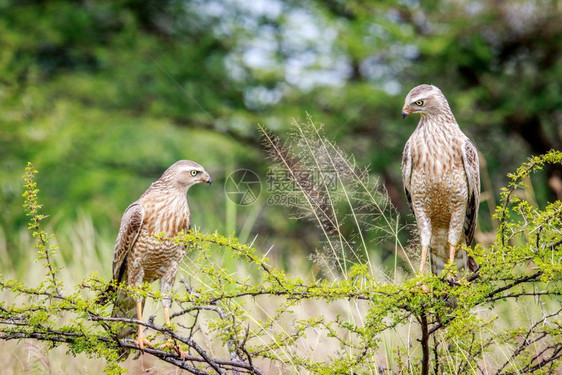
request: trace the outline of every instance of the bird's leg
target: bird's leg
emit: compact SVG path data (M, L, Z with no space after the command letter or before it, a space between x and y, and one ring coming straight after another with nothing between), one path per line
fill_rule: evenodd
M451 269L454 269L455 264L456 252L456 246L452 244L449 244L449 263L451 267ZM452 277L448 277L447 280L451 285L455 285L459 284L458 280L453 276Z
M164 306L164 312L166 325L170 326L171 324L171 322L169 316L169 308L166 306Z
M449 262L450 264L454 264L455 262L456 250L456 246L449 244Z
M136 340L135 341L139 347L142 353L144 346L151 348L154 346L144 337L143 328L139 323L138 328L138 335ZM139 321L142 321L142 300L137 300L137 317Z
M182 350L175 342L171 337L166 344L163 346L171 348L179 355L180 359L184 357L187 353ZM165 321L167 326L171 326L171 321L169 315L169 307L167 304L171 302L165 298L163 302L164 305L163 310L164 308Z
M427 256L428 250L427 246L422 246L421 259L420 269L420 273L424 273L425 266L427 262Z
M421 259L420 269L420 273L423 274L424 272L425 266L427 262L428 248L427 246L422 246ZM425 293L429 293L429 289L426 285L422 285L421 288Z

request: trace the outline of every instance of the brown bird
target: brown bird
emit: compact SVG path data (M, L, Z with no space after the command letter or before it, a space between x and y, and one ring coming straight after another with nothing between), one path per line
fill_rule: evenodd
M476 147L460 129L445 97L439 88L425 84L413 88L406 97L402 113L403 118L412 113L418 113L422 116L415 130L405 145L402 161L402 175L405 193L416 220L422 247L420 271L423 274L429 250L431 261L431 272L437 275L441 274L447 262L456 264L458 270L476 270L477 266L473 259L463 250L458 249L462 243L471 244L476 226L480 192L479 161Z
M123 215L114 249L113 268L113 278L117 285L123 282L130 286L139 286L146 282L149 283L159 279L163 300L163 304L166 323L170 325L169 310L171 305L170 292L180 263L186 251L185 247L172 242L158 239L155 235L164 234L169 237L190 229L191 218L186 193L191 186L202 182L211 183L211 178L201 165L189 160L180 160L169 167L157 181L153 183L137 201L128 206ZM117 292L112 315L114 317L136 318L142 321L143 298L134 296L122 289ZM144 337L142 328L139 324L136 342L140 349L152 345ZM135 330L129 327L119 331L119 339L131 335Z

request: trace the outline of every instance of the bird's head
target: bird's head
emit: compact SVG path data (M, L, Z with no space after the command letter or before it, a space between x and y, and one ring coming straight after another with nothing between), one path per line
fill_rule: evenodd
M435 86L426 84L422 84L412 89L405 98L405 102L402 111L402 117L404 118L412 113L418 113L423 116L426 115L434 115L441 111L445 108L449 108L448 102L440 89Z
M212 180L210 176L200 164L189 160L180 160L175 163L166 170L162 176L161 179L180 189L185 190L196 184L204 182L210 184L211 184Z

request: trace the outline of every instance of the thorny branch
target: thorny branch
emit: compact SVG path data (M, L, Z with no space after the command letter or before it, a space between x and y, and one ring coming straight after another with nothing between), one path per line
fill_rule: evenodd
M539 326L547 324L548 319L560 316L562 309L560 309L553 313L546 316L542 319L531 326L528 330L526 334L522 337L520 345L515 349L511 355L497 371L498 374L502 372L504 368L508 366L512 360L522 353L525 349L543 339L547 338L548 334L545 332L541 332L536 338L532 339L531 337L537 330ZM535 359L540 357L543 353L545 351L549 349L558 347L562 350L562 344L548 346L541 352L534 357L536 358L528 363L533 363ZM553 350L553 353L550 360L554 360L560 350ZM548 363L543 360L541 368Z

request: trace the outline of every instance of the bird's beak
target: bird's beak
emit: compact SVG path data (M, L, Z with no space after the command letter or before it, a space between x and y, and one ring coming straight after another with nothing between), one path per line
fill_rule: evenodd
M405 119L410 113L406 107L403 107L401 114L402 114L402 118Z
M210 185L212 184L212 180L211 176L207 173L205 173L205 177L200 180L202 182L208 183Z

